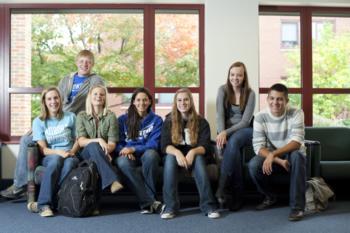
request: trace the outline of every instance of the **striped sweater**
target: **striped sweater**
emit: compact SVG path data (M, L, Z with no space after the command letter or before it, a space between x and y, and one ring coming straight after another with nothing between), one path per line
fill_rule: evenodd
M253 141L253 145L255 153L257 154L261 148L266 148L271 151L273 151L284 146L292 141L300 142L301 146L299 150L302 154L306 155L306 151L304 143L305 128L304 123L304 112L300 109L296 109L291 107L287 107L286 112L282 116L278 117L273 116L268 108L256 114L254 120Z

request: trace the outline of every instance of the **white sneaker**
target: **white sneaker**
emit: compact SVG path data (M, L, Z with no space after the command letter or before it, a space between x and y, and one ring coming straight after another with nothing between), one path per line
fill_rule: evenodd
M211 211L209 212L208 212L207 216L209 217L207 218L214 219L220 218L220 213L217 211Z
M39 214L41 217L50 217L54 216L53 212L49 206L44 206L40 209Z
M160 217L163 219L173 219L175 217L175 213L171 212L164 212L166 213L162 213Z

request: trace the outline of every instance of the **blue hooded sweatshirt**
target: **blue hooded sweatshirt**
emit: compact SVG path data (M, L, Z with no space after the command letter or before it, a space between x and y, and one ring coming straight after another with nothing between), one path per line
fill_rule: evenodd
M135 155L141 155L148 149L153 149L158 151L160 146L160 142L161 130L163 122L162 118L156 114L151 110L142 120L140 126L139 135L136 139L132 140L128 138L128 134L127 123L126 125L128 115L124 114L118 118L119 124L119 142L116 149L117 155L125 147L135 147Z

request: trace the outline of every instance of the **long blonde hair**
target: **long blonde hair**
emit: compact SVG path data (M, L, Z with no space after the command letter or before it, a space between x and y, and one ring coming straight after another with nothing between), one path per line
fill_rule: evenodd
M41 111L39 117L40 120L45 121L49 118L50 114L45 102L46 94L51 91L55 91L58 95L60 104L59 107L57 115L57 119L62 119L63 115L62 104L62 99L59 90L55 87L50 87L45 89L44 89L41 94L41 103L40 108L41 106Z
M190 100L190 108L188 112L188 116L187 123L185 127L189 129L190 137L190 142L192 146L196 144L197 142L198 136L199 120L199 116L196 111L191 91L187 88L182 88L178 90L177 91L174 97L171 115L172 125L171 131L172 137L171 136L173 145L178 145L184 140L182 134L183 136L183 132L182 125L183 119L181 114L177 108L177 97L179 93L186 93L188 96Z
M107 115L108 111L108 91L106 87L102 85L95 85L90 88L90 89L86 99L86 113L89 115L93 115L93 107L91 101L91 95L93 90L97 88L100 88L104 90L105 94L105 100L103 108L103 116Z

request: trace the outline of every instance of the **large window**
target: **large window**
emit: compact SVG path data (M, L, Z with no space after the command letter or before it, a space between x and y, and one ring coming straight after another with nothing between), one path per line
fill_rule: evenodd
M4 96L1 103L0 114L2 120L0 130L1 140L15 140L30 129L33 118L37 116L40 110L40 93L43 88L57 84L66 75L77 70L74 63L75 55L82 49L90 49L95 55L95 65L93 71L103 77L109 88L109 99L110 107L118 117L129 107L131 94L134 88L144 86L149 88L156 101L155 111L163 117L171 110L173 94L179 87L189 87L193 93L199 112L204 113L204 74L203 69L204 59L203 52L204 34L203 30L204 22L204 5L135 5L101 4L92 6L82 5L75 5L71 6L63 5L30 5L25 7L17 5L1 5L0 24L0 49L4 50L5 59L0 60L0 66L4 67L4 72L1 78L4 85L0 87Z
M291 7L269 7L261 6L260 12L260 109L265 106L267 89L272 84L278 82L286 84L292 93L290 97L292 105L302 107L305 113L305 124L311 126L350 126L350 120L350 10L342 8Z

